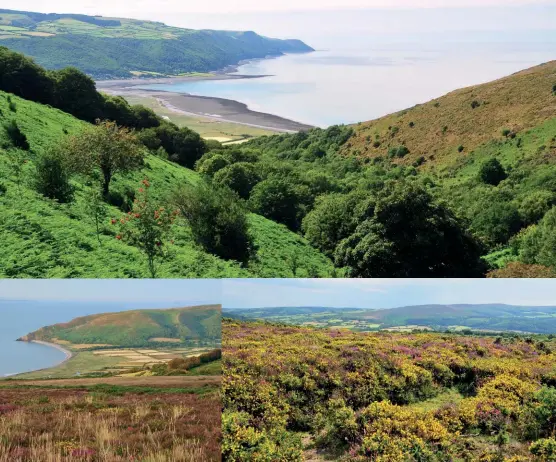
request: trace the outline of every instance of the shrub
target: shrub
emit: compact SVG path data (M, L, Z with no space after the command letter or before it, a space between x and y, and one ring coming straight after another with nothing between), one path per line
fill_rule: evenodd
M222 186L201 182L197 185L184 185L174 193L173 200L182 215L189 223L195 241L207 251L222 258L247 263L254 250L252 237L249 232L249 227L247 217L247 212L237 196L229 189Z
M7 190L7 188L4 183L0 183L0 196L4 196L6 194Z
M511 132L511 130L509 129L503 129L502 132L502 136L507 137L508 137Z
M554 84L552 88L552 91L555 96L556 94L556 84Z
M483 249L480 243L465 229L464 224L457 219L452 212L443 205L436 203L428 192L423 188L415 184L391 183L378 194L376 204L369 212L366 219L360 222L354 233L340 243L335 252L335 260L337 267L348 267L350 276L355 277L482 277L486 269L481 257Z
M547 191L540 190L531 193L523 199L518 208L520 214L525 225L530 225L539 222L544 216L556 203L556 194L551 191Z
M473 101L472 101L471 105L472 109L476 109L476 108L480 107L481 103L479 101L475 100Z
M214 176L215 183L223 185L233 190L243 199L248 199L252 189L260 181L260 177L254 165L246 162L239 162L225 167L218 171Z
M381 146L381 142L380 141L376 141L373 143L373 147L375 148L379 148Z
M70 183L69 178L69 173L66 165L63 159L52 150L50 150L38 158L36 162L36 169L34 181L36 190L41 194L46 197L56 200L61 203L67 203L72 201L74 189Z
M503 167L500 163L497 158L491 158L482 164L479 170L479 178L483 183L488 184L495 186L499 186L497 185L508 177Z
M395 158L393 157L402 158L404 157L411 152L409 150L406 146L401 145L403 146L395 147L394 147L389 150L388 154L390 158Z
M280 178L270 178L259 183L253 188L249 202L252 210L270 219L283 224L294 230L299 229L301 220L303 215L303 207L301 198L295 186L284 179Z
M30 146L26 136L21 130L15 120L12 120L4 124L4 128L10 140L13 147L24 150L29 150Z
M212 177L220 170L224 168L230 164L229 160L221 154L217 154L203 160L199 165L197 169L200 173L205 174Z
M463 147L465 146L462 145L458 146L458 152L461 153L463 152L465 148Z

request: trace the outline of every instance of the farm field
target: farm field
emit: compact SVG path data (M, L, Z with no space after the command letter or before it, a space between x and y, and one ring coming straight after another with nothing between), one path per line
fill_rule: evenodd
M224 363L223 376L223 456L225 461L256 461L265 456L268 460L361 462L370 460L381 462L432 461L546 462L554 460L556 443L556 387L556 343L553 336L523 336L512 334L496 337L438 333L359 333L336 329L319 329L258 321L254 322L225 319L223 326Z
M103 385L93 384L90 380L45 382L39 387L36 382L0 382L0 462L24 462L53 460L62 462L75 460L113 462L137 460L148 462L198 461L203 462L220 461L220 423L221 407L217 382L209 381L157 377L148 379L122 379L109 381Z

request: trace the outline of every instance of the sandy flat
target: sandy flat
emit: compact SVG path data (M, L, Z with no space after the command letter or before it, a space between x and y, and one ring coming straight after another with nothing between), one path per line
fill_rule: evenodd
M223 98L196 96L192 95L158 90L148 90L135 88L139 85L185 81L257 78L265 76L246 76L225 74L206 77L184 77L152 79L139 79L100 81L96 82L97 88L105 93L123 96L133 96L154 97L167 109L180 114L203 117L208 119L239 124L277 132L287 132L292 133L309 130L312 126L270 114L250 110L246 105L240 102Z

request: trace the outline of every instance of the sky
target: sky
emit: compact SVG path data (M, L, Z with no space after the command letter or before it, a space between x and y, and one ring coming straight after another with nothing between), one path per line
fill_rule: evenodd
M259 11L279 11L366 8L407 8L472 7L501 6L506 7L516 5L549 4L548 0L264 0L212 0L208 2L173 0L121 0L117 2L110 0L82 0L78 2L71 0L3 0L2 8L44 12L81 12L89 14L123 14L120 12L150 12L166 10L185 14L190 13L215 13L213 14Z
M291 306L352 307L377 309L426 304L473 304L496 303L533 306L556 306L556 279L514 279L375 279L255 279L251 280L225 280L223 287L223 308L245 308Z
M92 280L86 279L76 280L26 280L0 280L0 299L19 300L110 302L134 302L162 304L168 304L174 306L180 306L210 304L221 304L221 281L208 279L200 280Z

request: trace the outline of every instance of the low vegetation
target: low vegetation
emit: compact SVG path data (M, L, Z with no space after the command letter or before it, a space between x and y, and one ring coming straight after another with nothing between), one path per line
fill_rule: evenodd
M220 460L220 422L221 406L216 387L209 393L182 392L178 389L130 387L65 387L61 381L57 386L39 387L15 386L0 382L0 462L28 462L41 460L114 462L135 460L169 462L174 461L207 462Z
M356 461L437 461L454 460L515 462L530 461L546 462L554 459L556 383L554 366L556 342L550 336L525 337L520 336L482 337L427 333L389 333L367 334L335 329L320 329L253 322L225 320L223 328L224 366L223 460L230 461L282 460L287 461L319 460Z

